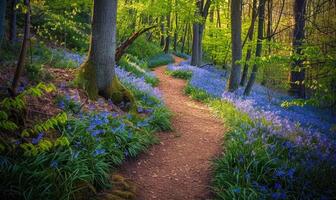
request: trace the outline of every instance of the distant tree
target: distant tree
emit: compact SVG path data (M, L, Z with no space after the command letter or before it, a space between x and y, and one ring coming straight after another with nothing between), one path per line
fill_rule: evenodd
M5 30L5 19L7 4L7 0L0 0L0 46L2 45L2 41L4 36Z
M236 0L232 2L231 3L231 26L232 54L232 67L230 77L228 90L231 92L235 91L239 86L240 77L241 69L241 65L236 62L242 59L242 43L241 39L242 19L242 8L241 10L242 1L240 0Z
M92 29L90 47L87 60L82 65L79 72L78 82L88 93L89 98L96 99L99 95L111 100L115 103L125 102L125 101L133 103L134 99L130 92L120 83L115 73L116 34L117 1L117 0L94 0L92 24Z
M293 44L292 42L294 54L295 55L294 60L292 63L291 71L290 76L290 88L289 93L294 96L297 97L301 98L305 98L305 86L304 82L305 78L305 70L303 64L303 59L301 58L302 52L302 47L303 41L305 38L305 19L307 0L295 0L294 3L294 16L295 22L293 36Z
M247 81L249 65L248 62L250 60L252 52L252 43L253 39L255 22L257 17L257 11L258 13L257 6L257 0L253 0L252 13L251 23L248 32L248 37L249 43L247 49L246 55L245 62L243 70L242 77L240 83L241 86L245 86L245 85Z
M170 37L171 21L171 12L169 11L166 17L167 22L166 33L165 43L164 48L164 52L167 53L168 53L170 47L171 35Z
M258 30L257 41L256 52L255 57L257 58L261 57L262 51L262 45L264 26L265 7L266 0L260 0L258 12L259 19L258 22ZM253 66L251 74L248 82L244 91L244 95L250 95L252 88L255 82L258 70L258 65L256 62Z
M165 43L165 39L164 34L165 36L164 32L165 34L165 29L164 18L162 15L160 19L161 22L160 27L161 27L160 38L160 46L163 47L164 47Z
M195 15L197 18L201 17L201 21L197 21L193 23L193 35L192 48L192 52L191 65L198 66L200 66L202 62L202 41L205 24L205 23L212 0L207 0L204 4L204 0L197 0L196 3L196 11Z

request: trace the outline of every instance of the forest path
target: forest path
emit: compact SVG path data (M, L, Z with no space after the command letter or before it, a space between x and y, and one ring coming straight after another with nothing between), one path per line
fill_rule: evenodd
M137 189L136 200L149 200L153 199L160 200L203 200L211 198L211 188L209 188L211 179L211 160L217 156L221 151L221 141L223 137L224 127L221 121L213 116L207 106L199 102L194 101L184 94L184 89L186 81L173 78L165 74L165 65L156 69L155 73L160 80L159 88L163 95L164 102L173 113L172 123L174 131L170 132L157 133L160 139L160 143L152 147L145 153L134 159L128 161L121 167L120 172L123 176L135 183ZM175 57L175 62L182 62L181 58Z

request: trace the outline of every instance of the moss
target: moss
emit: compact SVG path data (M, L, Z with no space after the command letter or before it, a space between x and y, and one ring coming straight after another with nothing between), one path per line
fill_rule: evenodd
M96 81L96 72L93 63L88 60L87 60L80 66L79 73L76 81L79 87L84 89L87 93L89 98L93 100L96 100L98 97L98 89Z
M112 176L112 180L113 190L110 192L106 194L106 199L115 200L120 200L118 199L126 200L135 199L135 188L134 184L133 184L127 180L122 176L116 174Z
M130 103L130 105L129 109L132 111L136 111L136 101L133 95L130 90L125 87L119 80L116 76L113 79L111 86L107 89L107 92L103 92L106 94L102 96L106 97L104 98L110 98L114 103L119 104L123 102L126 103Z
M135 112L136 110L136 101L133 95L130 90L129 90L120 82L116 76L112 79L112 82L110 86L104 91L99 91L96 80L96 72L93 63L88 60L82 64L79 70L79 73L76 82L79 87L84 89L87 93L89 98L93 100L94 100L98 99L99 95L102 96L107 99L111 99L115 104L119 104L123 102L126 103L130 103L130 105L128 109Z

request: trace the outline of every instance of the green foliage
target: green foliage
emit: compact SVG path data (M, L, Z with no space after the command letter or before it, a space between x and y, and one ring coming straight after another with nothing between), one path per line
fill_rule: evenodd
M54 117L46 121L43 125L39 125L34 127L40 131L47 126L53 126L57 124L61 135L52 141L42 137L37 144L26 142L18 145L23 151L14 151L10 154L4 151L0 154L1 158L0 167L0 174L2 178L0 181L0 193L4 198L11 199L15 198L34 199L70 199L87 198L95 194L96 190L110 187L109 179L110 175L110 168L121 164L126 157L133 157L145 149L156 140L152 133L153 127L157 125L151 119L129 114L125 115L121 115L114 113L104 112L100 113L82 114L81 118L64 118L65 114ZM66 121L67 125L60 125L57 118L62 118L62 122ZM1 111L0 115L1 119L6 119L7 115Z
M40 19L37 21L32 20L32 25L36 28L38 36L46 40L50 40L57 44L65 47L71 49L82 52L86 52L88 50L89 44L88 42L90 26L89 22L82 22L74 17L78 11L78 8L74 8L70 11L58 12L50 8L49 9L45 6L42 6L38 4L33 4L32 19ZM41 18L36 17L43 11L45 17Z
M121 58L119 62L119 65L127 71L133 74L138 77L144 77L145 81L150 84L154 87L158 85L159 81L156 77L150 74L148 74L148 68L146 63L142 61L141 61L136 57L129 54L127 54Z
M191 98L202 102L207 102L213 98L205 91L192 87L189 83L185 88L184 90L185 94L189 95Z
M55 102L58 106L66 112L75 113L79 113L81 109L81 106L78 101L74 101L76 100L70 98L69 96L65 95L61 95L56 97Z
M150 68L154 68L159 66L166 65L170 63L174 62L174 59L172 55L170 54L160 54L158 55L157 55L151 58L150 59L148 62L148 67Z
M33 63L26 66L26 68L27 73L29 80L30 80L37 83L38 82L45 81L49 81L54 78L53 77L51 74L43 69L44 68L43 64L35 63Z
M87 195L93 194L95 191L93 184L97 181L97 185L102 184L108 185L109 168L107 163L100 157L87 156L82 154L76 155L78 154L71 149L66 147L61 147L48 152L40 153L32 157L15 157L1 156L0 171L1 176L0 193L3 198L10 199L76 199L85 191Z
M141 36L135 40L132 44L126 51L126 53L130 54L138 58L140 58L144 60L148 60L153 57L157 55L162 52L162 49L160 48L155 44L147 40L144 36Z
M173 76L173 77L182 79L187 80L191 79L192 75L192 72L190 71L178 70L174 70L176 71L166 71L166 74Z
M168 131L172 130L171 121L170 122L172 114L166 107L162 106L158 107L155 107L152 112L151 117L150 124L154 130L159 131Z

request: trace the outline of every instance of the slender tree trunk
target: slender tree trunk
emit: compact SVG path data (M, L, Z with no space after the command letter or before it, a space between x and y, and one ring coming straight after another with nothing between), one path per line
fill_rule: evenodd
M10 29L9 30L9 39L12 44L16 42L17 40L16 36L17 34L17 28L16 24L17 20L16 8L17 0L11 0L11 8L9 24Z
M220 7L218 6L216 10L217 10L217 27L220 28L221 28L221 20L220 11Z
M164 47L165 43L165 39L164 35L165 31L165 26L163 20L164 22L164 17L161 17L161 25L160 23L161 28L161 32L160 35L161 33L160 42L160 46L163 47Z
M241 5L242 1L240 0L236 0L232 2L231 3L231 25L232 47L232 67L230 77L228 90L231 92L235 91L239 87L239 83L241 70L241 65L236 62L242 59L242 50L241 31L242 27L241 14L242 10L241 9Z
M273 19L271 18L273 18L272 14L273 8L273 0L268 0L268 5L267 10L268 14L267 31L267 36L268 52L269 56L271 53L271 45L272 35L271 37L272 33L272 28L273 22L272 24Z
M0 0L0 46L1 48L3 37L4 39L5 27L5 19L7 4L7 0Z
M214 21L214 10L215 12L214 8L216 7L211 7L210 10L209 15L209 19L210 23L213 23Z
M185 46L185 42L189 29L189 27L188 23L186 23L182 39L182 41L181 51L183 54Z
M174 36L174 40L173 47L175 52L177 51L177 47L178 33L178 15L176 11L175 16L175 25Z
M191 29L192 29L190 24L188 24L188 32L187 37L188 35L187 42L187 53L190 54L191 53L190 49L191 45L190 44L192 36L191 33L192 32Z
M112 99L113 103L129 102L131 103L131 107L134 108L134 98L130 92L121 84L115 74L115 64L116 42L116 30L117 4L117 0L94 0L92 24L92 30L90 48L87 61L81 65L79 76L79 82L86 91L91 99L97 99L100 94L107 99Z
M256 49L256 53L255 57L258 58L261 56L262 52L262 46L264 23L265 8L265 4L266 0L260 0L259 6L258 17L259 15L258 28L258 37ZM256 77L258 70L258 65L255 63L253 66L251 74L248 82L244 92L244 96L245 94L246 96L250 95L251 91L256 79Z
M242 77L240 83L241 86L245 86L245 85L247 81L249 64L248 63L251 57L252 51L252 45L254 32L255 20L257 16L257 0L253 0L252 15L251 24L248 31L248 37L249 43L246 55L245 63L244 65Z
M307 0L295 0L294 5L294 12L295 22L293 36L293 50L295 55L300 56L297 58L293 61L292 66L290 77L290 88L289 93L294 96L301 98L305 98L305 86L304 82L305 78L305 70L303 64L303 59L301 58L300 57L302 54L302 47L303 41L305 38L305 16Z
M171 37L170 37L171 21L171 14L170 11L166 17L167 21L167 29L166 34L167 34L166 36L164 50L165 53L168 53L170 48L170 43Z
M16 69L12 83L10 90L12 96L15 96L17 92L17 88L19 84L20 78L25 64L25 60L27 52L27 46L28 40L30 37L30 0L25 0L24 3L24 4L27 8L25 15L24 35L21 47L17 65Z
M200 64L198 63L199 57L198 59L199 55L199 45L198 47L200 38L199 35L199 25L200 24L196 23L194 24L193 25L193 31L192 46L192 50L191 65L197 66Z

